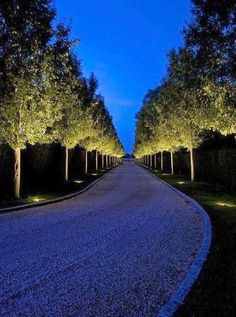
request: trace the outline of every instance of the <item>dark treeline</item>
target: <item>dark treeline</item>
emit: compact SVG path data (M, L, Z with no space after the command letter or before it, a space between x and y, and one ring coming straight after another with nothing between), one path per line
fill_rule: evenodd
M235 136L236 130L236 89L235 85L236 73L235 62L236 46L236 3L232 0L215 1L211 0L192 0L192 6L193 18L184 30L184 46L169 52L169 61L166 75L163 80L161 85L148 92L144 99L143 105L137 116L135 150L135 155L142 163L155 166L155 168L164 169L163 152L169 152L169 168L172 173L181 171L179 151L188 151L189 161L184 171L190 172L192 181L197 177L204 178L199 159L201 153L211 150L212 155L221 148L236 148ZM223 160L224 155L219 155L220 164L229 163L229 160ZM235 166L235 154L231 154L233 158L230 164ZM214 175L214 171L205 169L205 173ZM211 169L217 168L217 164L209 164ZM236 178L235 168L231 167L231 171ZM220 179L212 176L210 180L215 181ZM157 159L161 161L157 166ZM227 179L228 173L224 173ZM213 156L210 161L214 161Z
M50 0L10 0L0 2L0 134L1 174L7 183L12 183L10 179L13 176L14 192L15 197L20 197L21 187L21 179L30 178L27 171L33 166L27 158L33 155L38 158L37 166L47 166L51 165L50 170L54 168L62 151L64 165L62 166L64 182L68 180L70 172L69 165L72 156L71 151L84 153L83 158L84 173L88 172L88 160L91 151L95 153L95 169L101 156L103 162L105 157L120 158L123 154L123 149L103 99L97 92L98 83L94 75L87 79L83 75L81 68L80 61L73 50L79 41L70 39L70 27L63 24L53 25L57 13ZM50 163L46 161L50 158L50 149L54 154L54 160ZM56 181L58 173L52 174ZM59 145L61 151L57 150ZM25 165L21 166L22 161ZM33 178L33 169L31 174Z

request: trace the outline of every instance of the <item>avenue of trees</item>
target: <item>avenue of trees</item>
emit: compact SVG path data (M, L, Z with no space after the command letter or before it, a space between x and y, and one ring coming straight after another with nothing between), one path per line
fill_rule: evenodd
M124 155L123 149L103 99L97 92L98 83L93 75L87 80L82 74L80 62L72 50L78 42L70 39L70 29L62 23L53 28L56 13L50 0L10 0L0 2L0 142L8 144L14 151L15 159L14 177L15 197L20 198L21 170L21 150L30 145L58 142L63 146L65 155L65 181L68 180L68 151L78 145L89 151L96 151L103 155L118 158Z
M163 151L169 151L171 155L171 172L174 173L173 153L183 148L190 152L191 180L195 178L194 157L194 151L202 142L206 134L210 131L215 131L223 135L236 134L236 80L235 56L236 50L236 23L235 19L236 5L235 1L229 0L220 1L206 0L193 0L193 19L184 31L184 46L176 50L170 51L167 73L161 85L149 91L145 97L142 108L137 115L135 149L135 157L145 164L156 164L156 154L161 152L161 170L163 170Z

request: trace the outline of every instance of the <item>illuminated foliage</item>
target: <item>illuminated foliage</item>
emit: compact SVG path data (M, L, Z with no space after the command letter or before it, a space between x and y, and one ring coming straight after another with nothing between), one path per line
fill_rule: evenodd
M233 44L232 40L236 33L232 33L234 26L231 18L234 5L231 0L226 0L218 5L213 0L201 1L194 0L196 19L185 32L186 36L186 47L181 48L177 51L172 50L169 54L169 62L167 74L161 86L148 93L144 100L144 105L137 116L135 150L136 158L163 151L171 151L173 161L173 152L181 148L186 148L190 151L191 171L191 179L194 180L194 149L200 145L207 131L217 131L224 135L236 133L236 108L235 104L236 96L235 80L232 60ZM213 27L215 22L218 31L217 36ZM222 7L225 14L220 15L220 7ZM224 38L226 42L220 46ZM225 3L229 3L228 9ZM212 28L207 28L210 24ZM215 15L218 11L219 15Z
M235 0L223 0L219 1L211 0L192 0L193 5L192 7L194 17L188 26L185 31L185 38L186 46L192 48L196 53L196 63L199 74L205 77L222 82L235 82L236 71L235 66L235 54L236 32L235 14L236 10L236 4Z
M83 146L88 150L97 150L113 156L123 156L123 150L110 117L104 105L103 100L96 95L97 83L93 76L89 80L83 79L79 61L73 52L73 48L77 41L69 40L70 30L60 23L54 30L52 24L56 11L52 8L50 0L8 0L0 3L0 134L0 141L8 144L15 152L15 196L20 197L21 150L29 144L59 142L65 147L66 160L65 169L65 179L68 180L68 150L78 145Z
M58 104L49 102L51 99L50 92L54 91L54 87L50 63L47 57L47 47L52 35L51 23L55 15L54 11L50 6L48 0L38 1L32 1L13 1L1 2L0 7L0 78L1 86L0 101L1 105L0 124L0 139L10 145L15 150L15 196L19 198L20 192L20 150L25 147L27 143L45 142L44 141L54 121L60 118L60 109L57 108ZM47 98L43 98L42 95L47 95Z

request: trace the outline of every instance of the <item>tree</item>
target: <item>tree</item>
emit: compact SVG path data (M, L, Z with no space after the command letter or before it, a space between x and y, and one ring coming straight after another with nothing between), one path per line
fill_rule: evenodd
M167 75L160 87L148 92L144 100L144 104L137 117L135 148L135 155L138 157L151 154L156 151L171 151L171 170L174 171L173 152L182 147L187 148L190 152L191 179L194 180L194 150L202 141L205 134L210 130L219 132L225 135L236 132L236 114L235 99L236 95L234 62L236 37L234 14L236 7L235 1L227 0L219 2L211 0L193 0L194 7L193 11L194 15L193 20L185 30L185 47L170 51Z
M190 152L191 172L191 179L194 180L194 163L193 148L197 146L201 141L201 128L195 123L195 116L198 111L199 106L196 101L197 99L197 88L193 87L189 84L189 78L192 76L191 63L185 63L191 58L191 54L187 51L182 51L178 54L173 51L170 55L170 62L168 71L168 75L161 87L153 91L150 98L144 98L148 101L143 110L142 116L144 116L143 123L141 121L142 136L144 148L149 144L148 152L156 151L171 151L171 160L172 174L174 169L173 162L173 152L180 148L180 146L188 148ZM163 156L162 158L161 169L163 169ZM143 135L146 135L147 141ZM146 133L144 131L145 127Z
M52 35L52 21L55 15L55 11L50 5L50 1L44 0L42 1L32 0L30 1L10 1L1 3L0 8L0 40L1 44L0 57L1 76L2 87L0 99L1 105L0 128L0 138L14 149L15 155L15 195L18 199L20 195L20 153L27 143L33 144L44 141L47 136L54 121L60 118L60 111L56 103L51 103L53 96L51 95L54 85L54 78L48 78L52 74L50 63L46 53L48 43ZM47 93L47 98L41 97Z
M234 82L236 73L235 74L236 31L235 16L236 8L236 4L234 0L223 0L219 1L211 0L192 0L193 6L193 18L185 30L185 38L186 46L192 49L196 52L196 57L197 69L202 76L221 81Z
M54 136L54 140L59 141L64 148L64 159L65 163L64 178L66 182L68 180L69 165L68 167L69 149L73 148L83 140L85 139L93 133L93 120L88 108L83 105L83 98L81 98L82 80L82 73L80 68L80 64L77 57L73 53L72 49L78 42L77 40L73 41L69 39L70 29L59 23L56 30L56 40L50 48L50 54L52 55L54 64L54 74L57 79L57 85L59 89L55 95L59 101L62 113L62 117L60 121L55 122L53 129L55 134Z
M85 149L85 172L87 172L87 151L96 151L96 160L97 158L97 152L99 151L102 155L106 155L106 159L109 155L113 155L119 157L123 156L124 151L122 146L116 133L115 128L112 122L112 118L109 113L105 105L104 98L96 93L98 85L97 81L93 74L87 81L84 81L83 98L83 105L88 108L93 120L93 128L89 136L83 139L80 143Z
M69 149L83 144L89 149L99 150L120 155L123 150L108 112L101 98L96 94L97 80L93 75L88 79L83 79L80 67L80 62L73 52L73 48L77 41L70 40L70 29L60 24L53 30L52 23L56 13L49 0L11 0L0 4L0 105L1 109L0 118L0 141L8 143L15 153L15 196L19 199L20 193L21 149L25 148L27 144L46 143L57 141L61 143L65 150L65 180L68 180L68 157Z

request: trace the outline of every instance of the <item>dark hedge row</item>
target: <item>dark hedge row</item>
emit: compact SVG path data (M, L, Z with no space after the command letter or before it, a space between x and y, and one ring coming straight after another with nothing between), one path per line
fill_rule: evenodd
M46 192L51 191L58 191L64 182L64 153L62 147L58 144L51 144L49 145L38 145L32 146L28 145L26 149L22 151L22 190L23 196L28 196L31 192L38 191L42 191ZM1 184L0 193L0 199L3 199L12 197L14 193L14 154L12 149L6 145L0 145L0 180ZM77 147L69 151L69 179L77 178L84 176L85 152L83 148ZM88 172L95 170L95 152L88 152ZM101 158L99 155L99 164L101 168Z
M215 150L208 151L206 150L195 150L195 166L196 180L201 181L224 185L228 189L236 190L236 149L217 149ZM175 173L178 173L186 175L190 175L190 164L189 153L185 151L181 151L174 154L174 163ZM164 154L164 170L170 172L170 155L167 151ZM158 155L157 162L158 166L160 166L160 158Z

